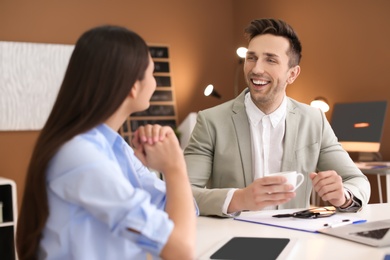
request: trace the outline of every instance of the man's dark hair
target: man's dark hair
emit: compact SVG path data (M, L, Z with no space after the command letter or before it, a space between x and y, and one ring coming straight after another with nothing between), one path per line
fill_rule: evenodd
M251 21L250 25L245 29L245 35L249 42L255 37L259 35L270 34L283 37L287 39L290 44L290 48L287 53L290 59L289 62L289 66L292 67L298 65L302 56L301 53L302 49L300 41L297 35L292 27L285 22L281 20L275 19L258 19Z

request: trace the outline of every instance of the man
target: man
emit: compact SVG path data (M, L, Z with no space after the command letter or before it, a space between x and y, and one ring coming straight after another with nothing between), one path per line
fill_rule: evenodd
M198 113L197 121L188 146L185 150L185 156L194 195L202 215L234 216L245 210L300 208L309 207L309 201L313 188L321 198L342 211L356 212L369 201L370 185L368 180L356 166L347 153L340 145L323 112L319 110L298 102L286 96L286 87L294 82L300 73L301 44L293 29L283 21L272 19L260 19L252 21L245 31L249 43L244 66L244 73L248 87L235 99ZM281 176L268 176L271 172L296 171L305 174L305 181L296 191L292 191L293 187L285 183L286 179Z

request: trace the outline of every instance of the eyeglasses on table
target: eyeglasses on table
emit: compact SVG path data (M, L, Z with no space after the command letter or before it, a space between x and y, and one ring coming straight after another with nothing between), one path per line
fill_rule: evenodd
M282 218L286 218L290 217L308 219L313 219L320 218L329 217L335 214L336 212L336 208L332 206L326 206L324 207L316 207L304 210L291 213L287 214L280 214L274 215L271 217Z

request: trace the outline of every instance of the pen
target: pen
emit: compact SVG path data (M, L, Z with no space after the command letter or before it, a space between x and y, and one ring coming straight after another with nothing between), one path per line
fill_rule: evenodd
M329 223L324 224L324 226L332 228L338 227L354 223L348 219L343 219L341 222Z
M377 166L372 166L372 169L379 169L383 168L387 168L390 166L384 165L375 165Z
M367 222L367 220L363 219L362 220L358 220L353 222L353 224L358 224Z
M274 215L271 217L282 218L291 217L294 215L290 214L276 214L278 215Z

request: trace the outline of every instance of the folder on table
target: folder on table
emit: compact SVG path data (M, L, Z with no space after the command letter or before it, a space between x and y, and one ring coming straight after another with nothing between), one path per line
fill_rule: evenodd
M278 214L285 214L292 213L297 211L297 209L289 209L287 210L267 210L255 212L251 212L247 214L243 214L234 218L236 220L272 226L297 230L309 232L318 233L318 230L335 225L338 223L347 222L351 224L355 224L359 223L366 222L366 220L358 217L359 216L344 215L348 213L337 213L329 217L309 219L289 217L287 218L276 218L271 216Z

